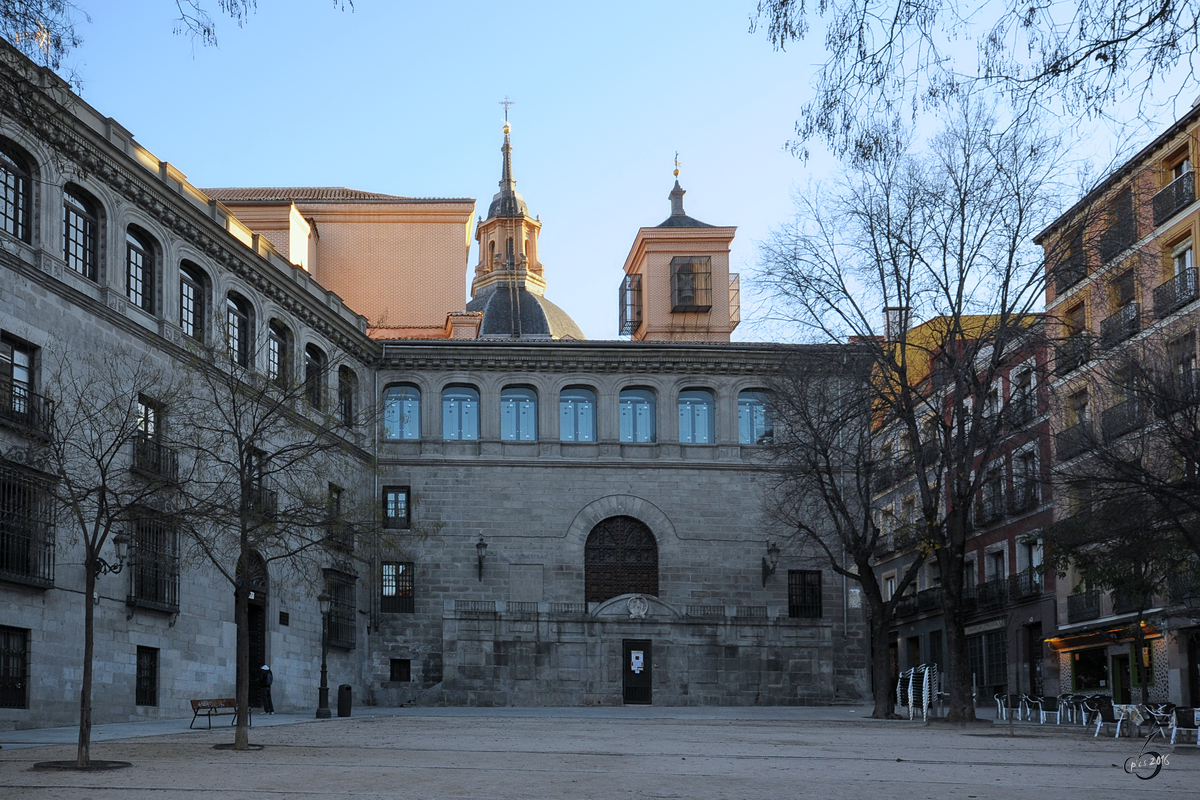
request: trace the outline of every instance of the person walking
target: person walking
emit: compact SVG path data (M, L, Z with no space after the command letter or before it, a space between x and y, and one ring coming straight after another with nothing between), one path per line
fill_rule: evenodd
M259 679L261 690L263 713L273 715L274 711L271 693L271 687L273 683L273 674L268 665L263 664Z

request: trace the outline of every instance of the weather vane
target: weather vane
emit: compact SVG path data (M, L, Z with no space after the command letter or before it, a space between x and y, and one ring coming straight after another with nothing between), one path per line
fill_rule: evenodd
M678 158L679 153L676 150L675 153L674 165L675 165L674 175L676 178L679 176L679 172L680 162Z

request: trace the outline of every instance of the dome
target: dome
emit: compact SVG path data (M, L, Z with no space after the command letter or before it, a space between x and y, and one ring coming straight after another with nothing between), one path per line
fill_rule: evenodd
M465 310L483 312L479 333L480 338L530 339L551 340L566 339L585 340L585 336L568 314L551 302L529 291L521 284L500 283L483 287L467 306Z

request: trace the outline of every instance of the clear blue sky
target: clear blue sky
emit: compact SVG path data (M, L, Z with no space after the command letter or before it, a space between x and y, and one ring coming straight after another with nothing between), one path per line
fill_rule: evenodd
M499 180L503 97L511 96L515 176L532 212L544 223L540 244L551 299L573 316L590 339L617 338L617 288L625 258L639 226L656 225L668 216L674 153L679 150L687 213L710 224L738 226L730 267L747 277L756 261L756 243L792 214L792 192L835 167L819 153L807 165L785 151L815 64L823 60L819 34L781 54L747 27L756 2L609 2L598 4L469 2L441 4L356 0L354 10L337 11L330 0L262 0L244 28L218 17L220 47L206 49L172 33L177 9L171 0L131 3L79 0L93 21L79 25L85 43L70 60L83 80L83 99L127 128L157 157L172 162L196 186L338 186L407 196L476 198L483 214ZM761 339L746 303L736 339Z

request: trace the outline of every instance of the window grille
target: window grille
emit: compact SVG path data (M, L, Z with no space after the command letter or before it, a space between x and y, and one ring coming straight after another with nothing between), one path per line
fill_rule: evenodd
M180 560L177 534L173 527L150 511L133 524L132 560L131 564L129 605L174 612L179 611Z
M790 618L822 618L822 573L818 570L788 570L788 614Z
M711 268L711 256L676 256L671 260L672 312L697 312L710 310L712 305Z
M633 335L642 324L642 296L641 275L627 275L622 280L619 293L619 335Z
M635 593L658 596L658 555L656 542L649 528L637 519L626 516L616 516L604 520L592 529L585 544L585 602L600 602L626 593Z
M390 659L390 681L395 682L402 682L406 683L411 681L411 659Z
M24 709L29 708L27 687L28 683L28 630L0 626L0 708Z
M159 649L139 646L137 650L135 701L137 706L157 706L158 666Z
M64 246L63 257L68 267L89 280L96 281L97 243L98 220L90 202L71 189L67 189L64 193Z
M27 471L0 462L0 579L48 588L54 584L54 504L48 485Z
M382 586L380 611L388 613L413 613L415 609L414 582L414 562L386 562L381 565Z
M356 608L354 576L340 571L326 569L325 574L327 591L331 598L331 605L328 617L329 646L347 649L354 649L356 641Z

